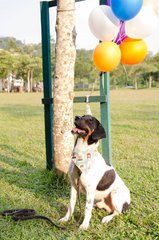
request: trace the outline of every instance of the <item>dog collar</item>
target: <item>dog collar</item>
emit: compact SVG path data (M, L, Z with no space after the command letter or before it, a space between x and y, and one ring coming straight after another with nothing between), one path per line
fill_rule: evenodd
M97 152L98 151L93 149L85 150L82 151L78 149L75 149L72 154L72 159L76 166L80 169L82 173L87 173L87 172L90 168L93 163L94 159L95 159L94 156L95 156Z

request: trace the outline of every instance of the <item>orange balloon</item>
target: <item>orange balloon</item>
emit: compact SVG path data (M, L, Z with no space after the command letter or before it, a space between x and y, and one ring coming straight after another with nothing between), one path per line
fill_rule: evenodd
M108 72L112 70L117 67L120 62L121 56L120 48L119 47L116 43L112 42L103 42L99 44L98 44L93 53L93 59L94 63L98 70L102 71L103 72Z
M120 44L121 56L121 63L125 64L134 65L132 64L137 64L143 61L146 56L147 52L147 46L144 40L140 39L137 39L127 38Z

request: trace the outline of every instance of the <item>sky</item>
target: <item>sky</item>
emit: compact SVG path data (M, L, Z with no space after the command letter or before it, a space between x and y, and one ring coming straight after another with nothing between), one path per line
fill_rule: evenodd
M11 36L9 37L14 37L19 40L26 43L37 43L41 42L40 4L40 0L0 0L0 37ZM89 15L93 8L99 5L99 0L87 0L82 2L76 3L76 24L77 38L76 42L77 48L94 49L98 43L98 39L95 38L90 31L88 24L88 19ZM159 52L159 28L156 32L145 40L148 46L148 50L154 53ZM54 32L55 27L56 13L56 8L50 8L50 18L51 36L56 40L55 30ZM158 3L159 5L159 0L156 0Z

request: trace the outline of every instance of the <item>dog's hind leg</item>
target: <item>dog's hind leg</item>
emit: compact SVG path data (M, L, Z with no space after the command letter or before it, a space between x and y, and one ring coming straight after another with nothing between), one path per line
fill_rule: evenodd
M109 213L113 212L111 211L113 210L109 207L111 206L105 205L107 204L103 201L105 200L100 200L102 201L96 202L94 206L100 209L104 209Z
M75 185L72 184L71 187L71 192L70 201L67 212L65 216L58 221L64 222L68 221L71 217L74 212L76 202L77 198L77 190L75 186Z
M118 203L119 203L117 198L118 196L116 192L112 193L110 193L104 200L104 201L106 205L110 210L111 211L107 211L110 213L111 213L111 214L107 216L102 219L102 223L107 223L112 220L113 217L120 214L120 210L118 208Z
M106 204L107 204L110 206L111 206L112 212L113 213L107 216L102 219L102 223L107 223L113 219L113 217L118 215L127 210L129 206L130 202L130 197L129 192L128 190L122 191L124 190L120 191L122 190L117 190L115 191L110 193L109 198L109 199L107 199L105 199ZM109 200L109 205L108 202L108 200Z

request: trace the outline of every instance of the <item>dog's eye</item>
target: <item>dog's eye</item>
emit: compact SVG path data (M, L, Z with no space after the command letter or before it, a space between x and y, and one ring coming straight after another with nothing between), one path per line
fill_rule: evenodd
M90 122L92 122L94 120L91 118L87 120Z

